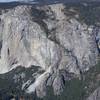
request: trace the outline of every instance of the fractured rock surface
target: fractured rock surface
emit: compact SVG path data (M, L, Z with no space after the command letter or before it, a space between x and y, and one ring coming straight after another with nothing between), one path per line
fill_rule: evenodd
M98 88L89 96L87 100L100 100L100 87Z
M97 58L98 52L97 45L95 39L94 29L93 26L89 26L84 23L80 23L77 19L74 18L68 19L68 15L67 17L64 12L65 6L62 4L56 4L58 5L38 6L33 7L31 6L18 6L7 12L0 15L0 73L5 73L10 71L18 66L23 66L27 68L31 67L31 65L38 66L40 66L45 72L38 76L35 80L26 90L27 93L36 91L37 95L42 97L46 95L45 90L46 84L53 85L55 94L59 94L62 90L64 84L62 80L65 80L63 76L59 76L59 70L63 70L76 74L80 75L80 71L85 71L96 64L97 62ZM59 83L58 85L56 84Z

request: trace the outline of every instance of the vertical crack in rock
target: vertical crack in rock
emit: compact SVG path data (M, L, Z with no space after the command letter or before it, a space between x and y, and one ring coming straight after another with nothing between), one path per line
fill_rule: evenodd
M0 57L1 59L1 55L2 43L2 39L0 42Z
M8 47L7 51L8 57L10 55L10 51Z

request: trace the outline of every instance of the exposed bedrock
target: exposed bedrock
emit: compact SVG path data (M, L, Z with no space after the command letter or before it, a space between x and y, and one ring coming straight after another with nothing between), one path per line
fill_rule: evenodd
M59 75L60 70L63 70L67 72L72 73L79 75L81 70L81 72L88 70L91 67L95 65L97 62L98 51L96 41L96 36L94 30L94 26L89 26L84 23L79 22L76 18L69 18L69 16L66 16L64 12L65 8L66 7L62 4L58 4L38 7L40 6L31 7L33 6L18 6L15 8L7 12L0 15L0 64L0 73L6 73L20 65L20 66L24 66L27 68L31 66L32 65L36 66L40 66L45 72L42 74L38 76L33 84L32 84L27 88L26 92L32 92L37 91L36 93L41 96L46 94L46 93L42 91L45 91L45 86L47 86L47 82L49 85L53 85L54 90L55 94L59 94L61 90L62 91L64 83L61 81L66 79L63 75ZM58 85L56 84L59 83Z

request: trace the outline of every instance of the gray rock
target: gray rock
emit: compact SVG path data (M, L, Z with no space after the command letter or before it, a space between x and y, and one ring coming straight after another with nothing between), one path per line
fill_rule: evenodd
M83 25L76 20L75 19L71 19L70 22L70 23L66 21L59 21L57 30L56 35L57 40L59 41L62 46L70 52L71 52L73 57L76 59L80 69L83 71L90 69L88 68L95 65L96 63L96 58L98 53L95 40L95 36L93 32L92 33L93 29L92 27L88 27L87 25L83 24ZM94 60L92 59L95 58Z
M54 79L53 86L54 94L56 95L60 95L61 93L62 91L63 93L64 84L63 77L59 75L56 75L58 76Z
M26 92L30 93L36 91L37 95L41 97L45 96L46 94L46 86L53 86L54 92L57 96L58 95L63 91L64 84L64 80L69 79L65 74L60 75L60 70L64 70L68 72L69 73L73 73L77 75L80 75L80 71L85 71L96 64L97 62L97 57L98 53L97 46L95 39L94 28L91 26L86 25L85 23L81 24L79 21L74 18L68 19L64 12L65 6L62 4L55 4L57 5L40 6L42 7L36 6L35 7L29 6L18 6L1 15L0 16L1 21L0 22L0 73L6 73L19 66L19 65L28 68L32 65L36 66L40 66L43 71L44 69L44 73L38 74L40 75L36 77L35 82L31 83L31 84L26 90Z
M89 96L87 100L100 100L100 87L98 88Z
M5 66L2 68L4 69L0 69L0 72L3 73L8 71L14 67L11 66L20 65L29 67L30 65L34 65L43 67L43 69L47 69L50 66L55 66L59 59L59 49L58 45L46 38L46 36L44 30L41 29L40 25L35 22L32 22L30 15L30 10L29 12L30 7L24 6L22 7L18 7L9 12L5 15L2 16L3 24L4 22L3 33L3 37L2 35L3 40L1 52L1 65ZM55 58L55 62L54 60Z

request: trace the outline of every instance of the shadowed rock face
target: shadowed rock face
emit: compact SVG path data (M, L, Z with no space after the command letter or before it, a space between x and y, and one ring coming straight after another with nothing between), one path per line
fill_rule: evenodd
M96 35L94 33L94 28L93 26L89 26L84 23L80 23L79 21L74 18L70 18L64 14L65 6L62 4L56 4L58 5L38 6L33 7L31 6L18 6L12 9L13 10L8 10L8 12L1 14L0 19L1 19L0 24L0 42L1 40L0 45L1 49L0 50L1 54L0 63L0 73L5 73L10 71L20 65L21 66L25 66L23 67L28 68L32 65L36 66L40 66L43 71L44 69L44 73L40 74L39 75L31 85L27 86L26 92L30 93L31 92L36 92L38 96L42 97L46 95L45 90L46 87L48 82L51 82L51 87L53 84L55 94L57 94L58 95L63 88L65 77L64 79L64 75L59 75L60 71L61 70L62 70L79 75L80 73L85 71L96 64L97 63L97 59L98 51L95 39ZM57 84L58 81L58 86Z

